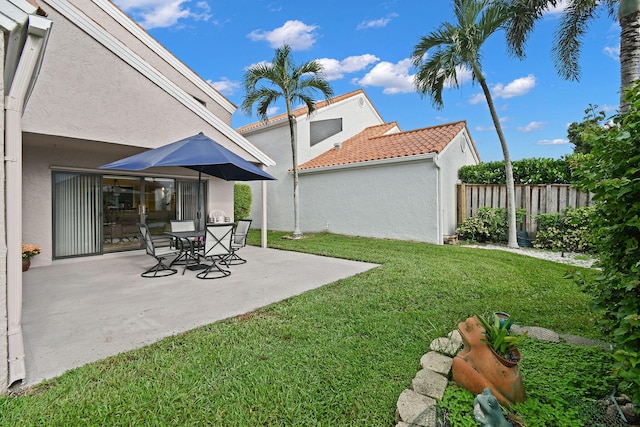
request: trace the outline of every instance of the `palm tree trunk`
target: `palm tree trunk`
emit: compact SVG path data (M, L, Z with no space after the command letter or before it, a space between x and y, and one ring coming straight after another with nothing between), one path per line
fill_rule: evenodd
M293 177L293 194L294 216L294 230L292 236L294 239L301 238L302 234L299 223L299 204L298 175L297 152L294 124L294 116L289 112L288 117L290 132L292 155Z
M516 220L515 197L515 190L512 165L506 140L497 114L495 108L490 91L488 87L485 79L479 67L474 62L473 67L473 71L477 79L483 90L490 112L491 116L499 138L502 149L505 162L505 175L507 191L507 196L508 234L508 247L513 248L518 248L517 239Z
M630 87L633 82L639 78L640 52L640 10L634 10L624 16L620 16L619 20L621 26L620 49L621 90L620 99L620 109L621 113L625 113L629 107L628 103L624 103L624 89ZM620 11L629 9L624 9L622 4L626 0L621 0ZM627 1L626 3L632 3Z

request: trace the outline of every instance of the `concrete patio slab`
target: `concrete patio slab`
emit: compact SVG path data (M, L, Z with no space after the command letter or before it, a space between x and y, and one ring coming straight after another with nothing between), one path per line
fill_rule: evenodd
M61 261L47 267L33 268L23 274L23 324L27 377L22 385L32 385L57 376L70 369L116 354L144 346L169 336L224 319L239 315L324 285L369 270L377 265L285 251L246 246L240 253L248 263L231 267L232 274L226 278L215 280L198 280L192 270L164 278L148 279L140 277L140 273L153 265L154 260L140 251Z

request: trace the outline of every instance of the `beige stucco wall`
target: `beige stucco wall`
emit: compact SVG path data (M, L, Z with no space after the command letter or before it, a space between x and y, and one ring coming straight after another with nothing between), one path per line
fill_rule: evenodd
M31 95L23 117L24 143L23 241L41 244L44 252L32 260L34 267L51 263L52 247L52 202L51 170L58 167L99 172L98 166L139 152L146 148L158 147L201 132L247 160L256 162L256 158L233 142L220 130L179 101L71 22L44 0L41 4L54 23L38 80ZM75 0L74 3L140 55L172 79L186 93L205 100L209 109L230 128L230 114L154 53L88 0ZM203 176L210 180L208 199L210 203L203 212L203 216L215 209L225 211L231 217L233 213L233 183ZM196 173L183 168L157 168L152 171L157 177L165 173L173 177L195 177Z
M24 134L24 158L30 160L23 163L23 242L41 244L43 252L32 259L32 266L36 267L51 264L53 251L52 230L53 226L52 197L52 170L80 170L101 173L96 167L107 162L114 156L125 157L134 153L136 148L100 143L57 138L30 134ZM221 209L233 215L233 183L206 176L202 177L208 181L209 192L207 198L208 204L203 211L203 216L214 209ZM184 168L165 167L153 169L154 176L197 179L197 173ZM126 175L138 176L135 172Z
M124 61L57 12L54 8L48 8L49 17L54 23L39 78L24 114L24 130L28 132L152 148L159 146L202 132L245 159L255 162L255 158L232 142L215 127L207 122ZM196 90L183 78L177 78L176 82L189 95ZM230 116L225 112L220 118L230 127ZM147 48L139 47L143 56L150 56ZM100 17L108 23L110 19L104 14ZM170 74L170 68L165 64L162 68ZM136 43L131 43L131 48L137 48Z
M110 16L92 0L72 0L69 2L79 9L88 16L100 23L102 27L134 51L150 64L172 80L190 94L205 102L207 108L224 121L228 123L230 122L233 111L229 111L217 102L200 88L171 65L153 49L128 29ZM39 0L43 7L48 11L54 7L44 0ZM132 25L139 33L146 33L143 29L133 22ZM116 9L118 8L109 5L105 7ZM227 99L226 104L233 105ZM152 43L160 44L155 39Z

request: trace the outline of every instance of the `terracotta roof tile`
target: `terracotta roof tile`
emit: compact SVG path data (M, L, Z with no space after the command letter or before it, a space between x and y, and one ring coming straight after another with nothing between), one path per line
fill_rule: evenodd
M398 125L394 122L370 127L343 142L341 148L334 148L299 166L299 170L318 168L387 159L412 156L431 153L440 153L453 139L461 131L466 128L466 121L456 122L409 131L385 134Z
M241 127L235 130L239 133L241 133L286 120L287 116L286 112L269 118L266 122L262 121L252 123ZM361 88L354 91L331 98L329 102L325 100L316 102L316 110L317 110L355 96L362 93L366 96ZM299 117L308 114L308 108L306 106L295 109L293 112L294 117Z

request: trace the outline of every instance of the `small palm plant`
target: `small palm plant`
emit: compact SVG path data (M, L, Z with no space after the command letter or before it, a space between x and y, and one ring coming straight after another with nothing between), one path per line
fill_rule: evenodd
M500 356L507 360L518 363L519 359L519 353L517 349L517 345L528 336L528 331L521 335L517 336L511 335L509 330L510 322L505 322L501 323L499 316L494 314L491 322L481 315L475 315L485 330L484 335L486 336L481 341L485 342Z

